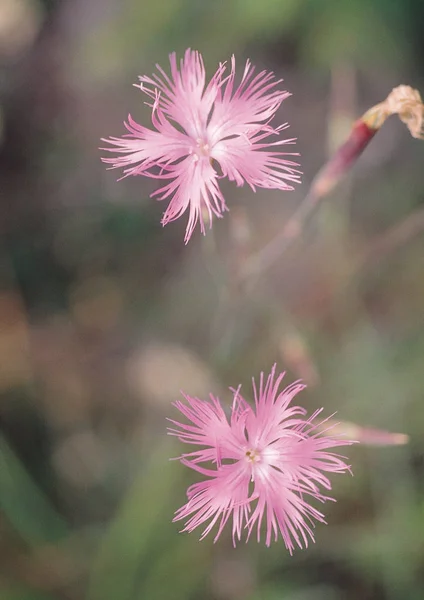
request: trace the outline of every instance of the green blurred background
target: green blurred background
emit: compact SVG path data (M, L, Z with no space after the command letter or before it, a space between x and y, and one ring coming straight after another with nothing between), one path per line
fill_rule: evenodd
M236 282L247 258L278 232L305 195L312 177L347 134L353 120L403 82L424 91L424 2L413 0L0 0L0 277L0 598L15 600L161 600L391 600L424 598L424 289L423 142L413 140L398 119L390 119L355 166L354 171L322 205L298 241L248 293ZM251 378L275 363L288 371L287 382L300 377L310 385L301 399L310 411L320 408L361 425L408 433L411 444L400 447L356 447L348 451L355 475L334 478L334 493L339 502L324 507L329 525L316 527L316 545L290 557L281 542L268 549L253 542L233 549L227 532L214 546L210 537L199 543L198 534L180 535L172 519L195 475L170 458L182 450L166 436L166 416L176 416L171 406L182 390L204 398L212 391L229 402L228 386L242 384L247 397ZM293 94L280 109L279 120L289 122L302 156L303 184L294 192L258 191L222 185L231 212L203 239L197 230L188 246L183 246L185 219L161 229L162 205L148 198L156 182L137 177L120 181L100 163L99 138L121 134L127 113L148 125L149 116L140 93L131 86L139 74L151 74L157 61L165 68L170 51L183 52L188 46L203 52L208 75L234 52L240 68L248 56L256 66L274 70Z

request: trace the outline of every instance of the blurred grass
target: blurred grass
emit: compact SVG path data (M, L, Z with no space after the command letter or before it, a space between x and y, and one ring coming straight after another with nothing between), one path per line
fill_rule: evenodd
M179 537L177 533L177 526L171 526L172 515L177 507L171 505L174 499L172 492L175 488L181 472L181 466L168 460L175 449L171 443L159 443L152 450L142 464L141 474L135 479L103 538L98 553L93 562L88 589L87 600L113 600L118 597L123 600L129 600L139 594L144 598L158 599L169 593L177 600L189 597L203 579L206 557L203 549L192 540L187 540L187 536ZM169 537L169 542L165 545L159 543L163 536ZM169 530L173 531L172 537L169 536ZM151 555L156 555L153 563Z
M55 597L41 592L38 592L33 589L20 586L14 587L0 587L0 598L3 600L51 600Z
M57 542L65 538L68 533L68 529L66 523L57 513L49 501L29 475L15 455L3 437L0 437L0 509L4 515L26 543L34 547L38 545L50 542Z

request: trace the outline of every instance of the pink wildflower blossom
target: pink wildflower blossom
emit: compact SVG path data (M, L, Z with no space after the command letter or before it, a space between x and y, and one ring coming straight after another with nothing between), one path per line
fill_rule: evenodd
M202 534L202 540L217 523L216 541L232 515L232 542L240 541L243 528L247 533L247 541L255 527L260 542L262 522L265 526L267 546L280 535L291 555L297 543L300 548L307 547L309 540L314 541L314 521L325 523L324 515L309 503L310 498L323 502L334 499L321 492L321 488L331 491L331 484L326 473L343 473L350 470L343 457L330 450L336 447L351 445L351 441L341 439L322 426L324 421L315 422L322 409L316 411L307 419L305 409L291 405L291 401L305 386L297 381L282 391L278 390L285 373L277 375L275 365L266 381L262 372L258 390L253 380L255 406L251 407L240 395L239 389L233 390L234 396L230 418L228 419L218 399L211 395L211 402L185 396L187 404L177 400L175 407L188 419L189 425L171 420L175 427L168 432L183 442L201 447L180 457L182 463L207 478L189 487L187 492L188 502L176 511L174 521L187 519L183 531L190 532L201 525L207 524Z
M247 61L240 84L235 87L235 60L233 55L229 75L225 63L221 64L207 86L201 53L187 49L178 69L175 52L170 55L171 77L157 64L158 72L151 77L145 76L139 77L139 87L151 100L153 130L140 125L129 116L125 126L129 133L120 138L114 137L102 140L114 146L103 149L119 155L114 157L101 159L115 168L124 168L124 175L143 175L165 181L165 185L152 194L160 200L169 199L169 204L162 218L163 225L178 218L188 210L189 215L185 238L187 244L198 221L204 234L206 214L211 227L213 216L220 217L227 207L218 183L220 177L226 177L241 187L246 181L255 192L255 187L289 190L294 189L291 184L300 181L296 163L284 158L287 154L273 150L277 146L295 143L294 139L268 140L272 136L277 136L289 126L285 123L274 128L269 124L283 100L291 94L275 89L282 80L275 80L274 74L263 71L255 75L251 63Z

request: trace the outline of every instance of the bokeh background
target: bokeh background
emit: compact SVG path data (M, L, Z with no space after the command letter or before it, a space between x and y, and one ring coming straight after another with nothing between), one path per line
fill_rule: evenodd
M294 245L250 287L240 285L239 275L249 257L275 235L305 196L310 180L348 133L353 120L403 82L424 91L423 1L413 0L0 0L0 428L0 598L8 600L198 600L423 600L424 596L424 267L423 142L414 139L395 117L388 121L342 184L326 199ZM215 546L210 537L199 543L197 533L181 536L171 520L195 474L168 459L182 450L166 433L166 416L176 416L171 404L183 391L206 398L210 391L230 402L228 387L240 384L248 397L251 378L276 363L287 372L287 383L300 377L309 384L301 399L310 411L320 407L358 425L408 433L410 444L386 448L362 445L348 450L355 476L334 477L335 504L325 505L329 525L316 527L317 544L290 557L281 542L268 549L252 541L233 550L228 533ZM230 211L204 239L197 230L188 246L182 244L185 220L160 228L163 205L148 198L156 182L135 177L116 183L117 175L100 164L99 138L121 134L127 113L148 124L149 116L141 94L131 85L141 73L151 74L157 62L166 67L170 51L183 52L188 46L202 51L209 75L234 52L240 68L248 56L256 66L274 70L292 94L279 111L280 122L288 120L300 154L304 181L295 192L257 191L223 184Z

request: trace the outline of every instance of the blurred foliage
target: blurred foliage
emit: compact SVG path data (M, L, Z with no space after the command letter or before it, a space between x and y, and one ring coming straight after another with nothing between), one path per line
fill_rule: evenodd
M66 526L46 500L40 490L28 476L21 465L12 452L5 440L0 439L0 488L2 492L0 498L0 504L2 512L10 517L11 523L19 534L31 546L46 542L56 542L67 534Z
M0 598L7 600L79 599L266 600L358 600L422 600L424 587L423 500L424 487L423 394L424 317L422 164L424 144L410 138L399 122L389 121L371 144L349 178L332 194L305 230L303 238L247 293L236 284L245 259L275 235L306 193L308 183L327 157L326 150L340 143L353 120L401 82L424 90L423 0L169 0L142 2L135 0L0 0L0 184L1 188L0 331ZM212 391L229 401L228 386L242 384L247 392L251 377L277 361L291 379L301 377L309 384L302 401L312 411L319 407L358 424L408 433L412 443L402 448L354 448L349 454L355 476L334 481L337 504L326 508L328 526L317 526L315 546L290 558L280 543L268 549L253 543L233 549L228 534L214 546L210 537L199 543L197 533L180 536L171 516L182 503L192 476L170 458L182 451L165 437L166 420L181 389L204 398ZM204 53L208 73L234 53L239 65L247 56L260 67L273 68L294 96L283 105L282 121L288 120L302 155L303 189L285 195L224 186L231 212L203 240L198 233L186 248L182 243L185 223L159 226L163 206L149 199L155 183L137 177L120 182L99 163L99 138L119 134L128 111L148 124L148 111L131 85L141 73L151 73L156 62L166 67L168 53L194 47ZM400 237L392 234L404 223L416 223Z

